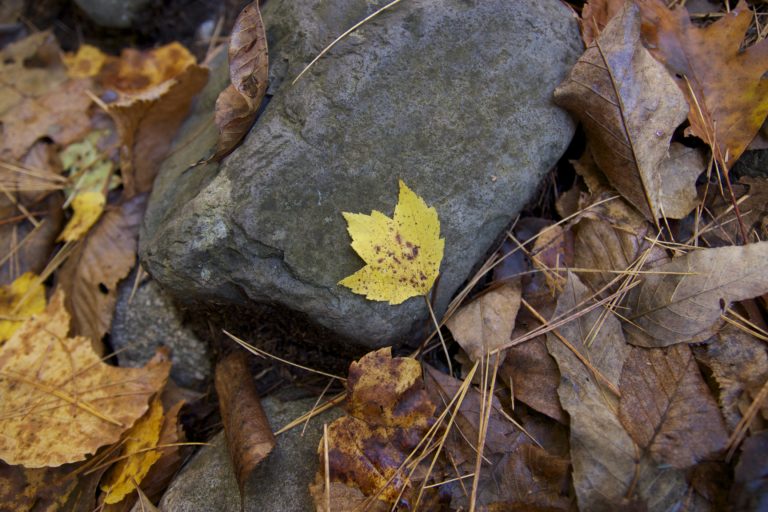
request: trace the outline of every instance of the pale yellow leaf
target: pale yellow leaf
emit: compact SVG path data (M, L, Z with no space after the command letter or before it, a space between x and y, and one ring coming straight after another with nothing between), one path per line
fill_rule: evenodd
M70 242L82 239L101 216L106 202L105 197L101 192L88 191L77 195L73 200L71 205L74 213L65 228L59 236L57 241L66 241Z
M24 320L44 310L46 305L45 296L45 288L34 273L28 271L8 285L0 287L0 343L5 342L23 324Z

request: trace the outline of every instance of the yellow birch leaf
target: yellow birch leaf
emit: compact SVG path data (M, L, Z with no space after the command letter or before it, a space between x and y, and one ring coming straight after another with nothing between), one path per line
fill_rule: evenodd
M102 490L107 493L103 503L110 504L118 503L135 490L147 474L152 466L162 455L161 450L151 450L157 446L160 436L163 423L163 409L161 400L157 396L151 404L150 409L127 433L123 453L130 456L117 462L105 477L101 486Z
M438 216L434 207L428 207L423 200L400 181L399 199L392 219L375 210L369 215L343 212L352 241L351 246L366 263L365 267L338 283L371 300L387 301L393 305L397 305L412 297L429 293L437 277L444 250L444 239L440 238L440 228Z
M23 323L26 319L45 310L46 303L45 298L45 288L34 273L28 271L8 285L0 287L0 343L6 342Z
M103 211L106 202L105 197L101 192L87 191L75 196L71 204L74 213L65 228L59 236L57 241L65 241L70 242L82 239L99 218Z
M64 53L62 59L67 68L67 75L73 78L87 78L97 76L104 65L108 61L108 56L95 46L85 44L80 47L76 53Z

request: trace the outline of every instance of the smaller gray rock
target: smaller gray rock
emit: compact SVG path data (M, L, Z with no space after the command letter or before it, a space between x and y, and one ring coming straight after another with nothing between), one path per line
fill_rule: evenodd
M75 0L75 2L87 15L91 20L101 26L109 28L130 28L140 13L148 4L150 0Z
M318 463L317 448L322 436L322 424L331 422L343 413L338 407L312 419L303 436L301 426L278 436L276 448L254 471L246 484L244 506L244 512L279 512L306 511L314 509L308 487L314 479ZM195 512L200 511L241 512L240 498L237 484L227 449L226 440L223 430L211 440L211 444L200 449L171 484L160 502L159 509L164 512ZM312 409L315 398L292 400L288 398L293 390L288 389L277 396L265 398L262 403L274 431Z
M162 345L172 349L171 359L172 363L171 376L178 385L202 391L210 377L211 371L207 344L195 336L193 332L184 326L180 315L169 298L164 294L155 281L148 280L139 285L132 299L131 294L135 278L135 271L122 282L118 290L118 298L111 330L111 342L121 366L136 367L145 365L155 353L157 348Z
M768 178L768 149L758 150L745 151L733 167L733 173L739 177L744 176Z

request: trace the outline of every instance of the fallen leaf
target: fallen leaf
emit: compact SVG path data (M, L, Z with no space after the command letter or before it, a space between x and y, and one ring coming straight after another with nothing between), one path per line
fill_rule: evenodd
M119 185L120 181L112 172L114 165L111 159L106 155L100 152L98 148L99 141L109 133L105 130L93 130L83 140L69 145L59 153L60 164L68 173L69 180L72 185L64 188L64 193L68 197L84 192L102 192L106 189L113 190ZM111 181L107 187L107 180Z
M18 328L22 326L26 319L45 310L46 305L45 288L37 275L28 272L21 275L9 285L0 287L0 345L9 339Z
M661 192L663 185L659 169L667 155L672 134L686 118L687 106L684 97L666 71L641 44L640 37L640 17L638 8L633 4L628 5L610 21L593 46L589 47L573 68L566 81L555 90L555 102L573 112L585 128L594 160L614 187L649 220L654 220L661 216Z
M88 191L76 195L72 201L71 205L74 213L57 240L58 241L74 242L83 239L101 216L106 203L106 198L102 192Z
M621 393L619 417L624 427L641 449L647 452L656 463L682 469L692 466L701 461L716 457L717 453L725 448L728 436L716 403L702 377L689 347L683 343L666 348L652 349L632 347L623 369L620 386Z
M0 117L2 124L0 143L0 156L7 160L20 160L38 139L47 137L60 145L65 146L82 138L91 129L91 122L88 110L92 100L86 93L92 86L91 81L87 79L70 80L39 97L30 97L23 100Z
M509 342L515 323L515 319L521 304L521 288L519 280L515 280L491 289L457 311L446 323L454 338L470 357L473 362L482 359L502 345Z
M365 295L367 299L385 301L397 305L414 296L427 294L437 277L444 250L444 239L440 238L440 226L435 207L428 207L424 201L400 181L399 199L392 219L375 210L369 215L344 212L352 242L352 247L367 265L338 283L357 293Z
M542 273L549 288L554 295L561 291L565 279L563 269L573 265L573 235L569 229L565 229L559 225L553 225L542 231L536 239L530 254L534 268Z
M579 22L583 41L587 47L593 44L594 40L605 28L608 23L615 15L623 10L626 0L588 0L584 4Z
M121 455L129 457L117 461L104 477L101 484L101 490L107 493L104 499L106 505L118 503L134 491L148 473L151 467L161 456L161 452L156 449L160 439L160 434L164 419L163 414L163 407L158 396L151 403L148 412L134 424L132 428L125 433L125 441Z
M266 35L257 0L245 6L236 19L232 31L228 50L230 79L231 84L220 93L217 99L215 109L215 121L220 133L216 151L210 160L219 160L231 152L250 130L267 89L269 76L269 61Z
M166 156L177 130L188 113L191 103L195 96L205 85L208 79L208 69L192 62L178 74L138 94L124 97L119 101L109 104L108 112L115 122L120 138L120 152L121 172L127 197L150 191L160 165Z
M662 185L660 196L660 207L664 217L670 219L681 219L687 216L699 203L698 193L696 187L696 183L699 177L706 168L707 160L702 150L698 148L689 148L674 141L670 146L668 158L664 159L658 167Z
M717 156L722 156L729 167L737 160L758 132L768 113L768 82L762 77L768 69L768 43L762 41L742 50L741 43L754 15L745 1L741 0L737 7L711 24L700 27L693 25L685 8L670 10L659 0L637 0L643 17L642 34L647 46L654 57L664 64L690 105L690 132L710 145Z
M77 465L66 465L56 468L48 468L28 469L21 466L11 466L0 461L0 510L7 511L21 512L54 511L65 510L64 505L78 483L72 472L77 469Z
M498 510L544 510L551 511L560 510L565 511L570 510L572 500L569 494L570 481L569 474L570 464L568 459L551 455L539 447L529 444L522 444L517 451L506 458L499 485L505 495L504 502L495 505L504 505Z
M742 446L740 458L735 470L733 487L731 489L730 504L733 510L751 510L755 511L764 510L768 504L768 460L765 456L768 451L768 431L762 431L745 440Z
M400 494L412 488L400 466L416 446L431 423L435 407L424 390L420 364L413 358L392 358L390 346L368 354L351 365L347 383L348 393L349 415L339 418L328 426L328 459L330 482L342 482L347 486L358 489L367 497L376 496L376 501L392 504L396 503ZM318 471L318 481L325 478L324 465L324 444L322 440L318 449L321 461ZM324 496L324 484L314 493L319 497Z
M215 385L219 400L220 408L228 449L239 488L241 500L245 499L245 484L255 468L267 457L275 445L275 438L255 387L255 383L248 365L248 356L244 351L238 351L228 355L216 365L215 378Z
M196 63L196 59L184 46L177 42L173 42L166 45L147 51L141 51L129 48L123 50L119 58L108 58L102 68L98 78L103 87L107 89L112 89L123 95L135 95L144 93L165 82L176 78Z
M146 202L146 195L135 197L117 208L107 211L58 271L58 286L66 292L68 309L72 315L73 333L88 337L99 347L102 336L109 330L116 301L118 283L127 276L135 263L138 233Z
M768 178L749 177L745 176L736 183L732 184L734 195L739 202L739 207L742 221L752 242L768 239ZM730 198L723 198L716 187L710 187L705 202L710 216L707 220L710 229L701 231L701 237L710 247L720 247L726 245L736 245L741 238L738 222Z
M628 309L624 314L627 320L624 325L627 341L635 345L647 347L662 347L678 343L694 343L706 340L716 332L721 322L720 316L725 308L735 301L751 298L764 294L768 289L768 242L761 242L742 246L696 250L653 268L659 273L646 274L639 285L629 291L626 303Z
M693 347L695 358L710 370L718 389L718 401L729 431L733 432L746 410L754 401L763 385L768 379L768 356L765 349L765 343L736 327L728 323L706 344ZM764 404L761 409L763 418L768 422L768 404Z
M65 295L59 291L53 295L45 312L26 321L0 349L0 386L3 399L0 405L0 457L9 464L21 464L28 468L53 467L82 460L102 446L113 443L147 411L150 397L163 387L170 371L170 362L166 354L159 352L145 368L117 368L105 363L94 353L88 340L81 337L68 338L69 316L64 307Z
M580 510L607 511L626 509L632 506L647 507L647 510L671 510L684 499L687 488L683 475L675 470L662 468L646 459L638 460L635 446L619 420L617 399L598 384L583 362L552 333L547 333L547 345L550 353L557 362L561 376L558 392L562 406L570 415L570 439L573 481ZM620 322L612 313L596 309L582 315L559 328L560 333L612 383L618 385L624 363L629 351L622 334ZM555 315L560 316L572 310L590 296L590 291L570 272L565 288L559 299Z
M82 44L76 53L67 53L63 54L62 59L67 68L67 74L72 78L88 78L97 76L108 59L108 56L102 52L99 48L88 44Z

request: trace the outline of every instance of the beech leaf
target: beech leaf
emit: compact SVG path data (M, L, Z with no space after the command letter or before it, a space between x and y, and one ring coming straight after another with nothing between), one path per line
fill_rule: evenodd
M647 274L640 285L628 292L625 331L629 343L646 347L663 347L678 343L694 343L706 340L718 330L723 309L733 302L758 296L768 292L768 242L759 242L750 245L696 250L652 269L660 273Z
M596 162L614 187L650 221L662 216L661 198L662 178L659 168L667 155L672 134L687 115L687 106L683 95L661 64L656 61L642 45L640 39L640 19L638 8L633 4L628 4L608 24L593 45L588 48L573 68L566 81L555 90L555 102L573 112L583 125L590 141L589 147Z
M702 460L712 458L725 447L728 435L716 403L709 391L699 371L688 345L679 344L668 348L650 349L632 347L623 369L620 386L621 394L619 416L624 427L641 449L648 451L656 463L682 469L690 467Z
M435 207L428 207L424 201L400 181L399 199L392 219L375 210L369 215L343 212L352 241L352 247L366 263L365 267L338 283L371 300L387 301L393 305L399 304L412 297L428 293L437 277L444 250L444 239L440 238L440 225Z

